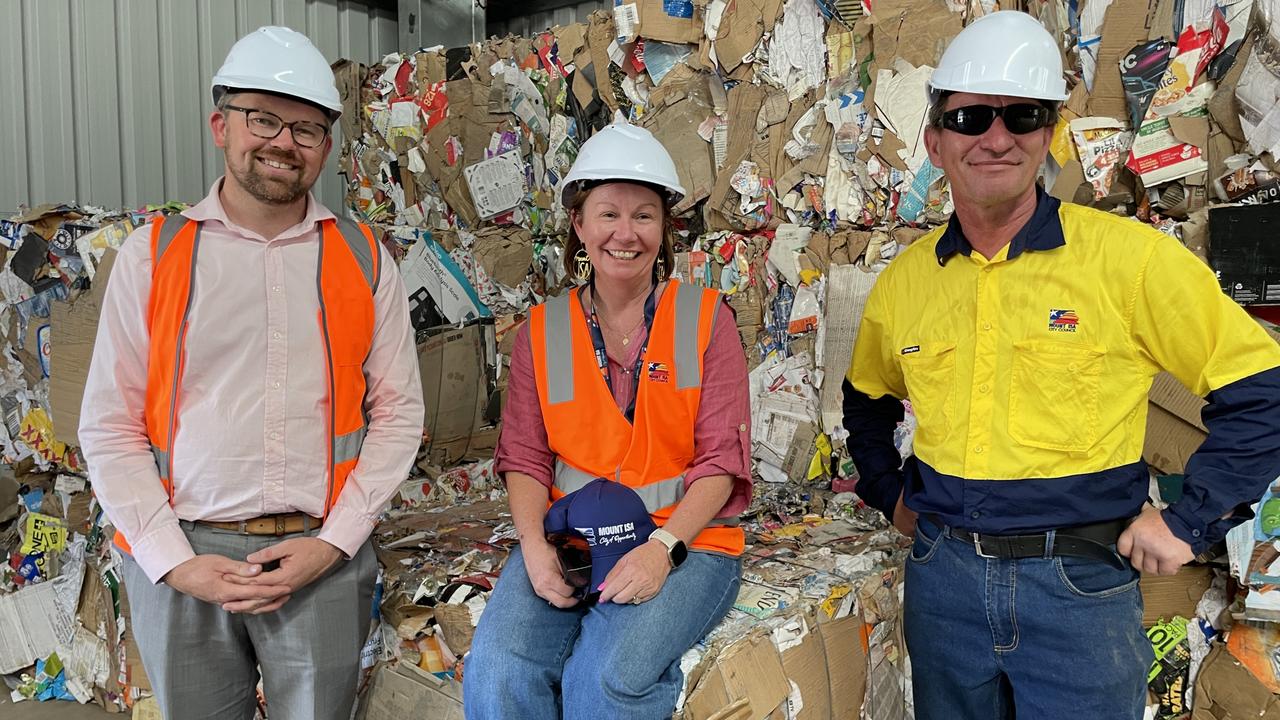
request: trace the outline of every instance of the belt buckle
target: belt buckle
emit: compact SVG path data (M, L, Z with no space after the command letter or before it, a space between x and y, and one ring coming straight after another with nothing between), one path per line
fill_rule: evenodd
M285 522L286 518L282 515L277 515L275 518L275 535L278 537L286 534Z
M999 559L997 556L986 553L982 547L981 536L979 532L970 532L978 556L987 559Z

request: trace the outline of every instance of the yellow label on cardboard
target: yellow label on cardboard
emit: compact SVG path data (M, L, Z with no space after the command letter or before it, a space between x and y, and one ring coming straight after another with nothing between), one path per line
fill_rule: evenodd
M70 452L66 444L56 439L51 420L46 412L40 408L35 408L22 419L19 438L45 461L74 470L79 470L78 462L74 453Z
M815 440L815 445L816 451L810 463L807 475L807 479L812 480L825 475L830 464L832 452L832 447L828 436L824 433L820 433Z
M25 538L20 551L25 555L38 552L60 552L66 547L67 535L67 528L61 519L51 516L38 513L29 513L27 517Z
M1060 167L1066 166L1068 162L1078 158L1070 129L1070 124L1065 118L1060 116L1055 127L1050 147L1050 154Z
M833 617L840 607L845 596L849 595L852 590L851 585L839 585L832 588L830 593L820 606L828 618Z

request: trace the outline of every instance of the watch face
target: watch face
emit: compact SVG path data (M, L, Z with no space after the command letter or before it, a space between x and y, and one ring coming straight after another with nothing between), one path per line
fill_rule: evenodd
M687 547L683 541L679 541L670 549L669 553L673 566L678 567L686 560L688 553Z

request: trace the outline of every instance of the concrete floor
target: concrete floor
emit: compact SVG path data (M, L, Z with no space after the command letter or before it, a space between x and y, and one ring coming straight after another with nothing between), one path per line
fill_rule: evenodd
M7 690L0 698L0 720L107 720L116 719L123 720L129 716L121 714L109 714L99 706L91 703L83 706L73 702L61 701L37 702L28 701L16 704L9 702Z

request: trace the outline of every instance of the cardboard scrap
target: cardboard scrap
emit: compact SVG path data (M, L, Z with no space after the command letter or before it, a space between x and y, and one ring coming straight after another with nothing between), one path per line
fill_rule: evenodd
M790 692L790 685L786 682L781 659L776 648L766 635L754 634L726 648L689 697L684 708L688 720L708 720L734 701L746 699L752 717L766 717L784 701Z
M1191 720L1280 720L1280 699L1264 686L1222 645L1216 645L1203 662L1195 683L1195 700Z
M1154 468L1166 474L1178 474L1183 472L1186 462L1207 436L1207 432L1200 418L1200 411L1206 402L1182 386L1172 375L1163 372L1155 379L1149 392L1149 400L1147 426L1144 443L1143 458Z

